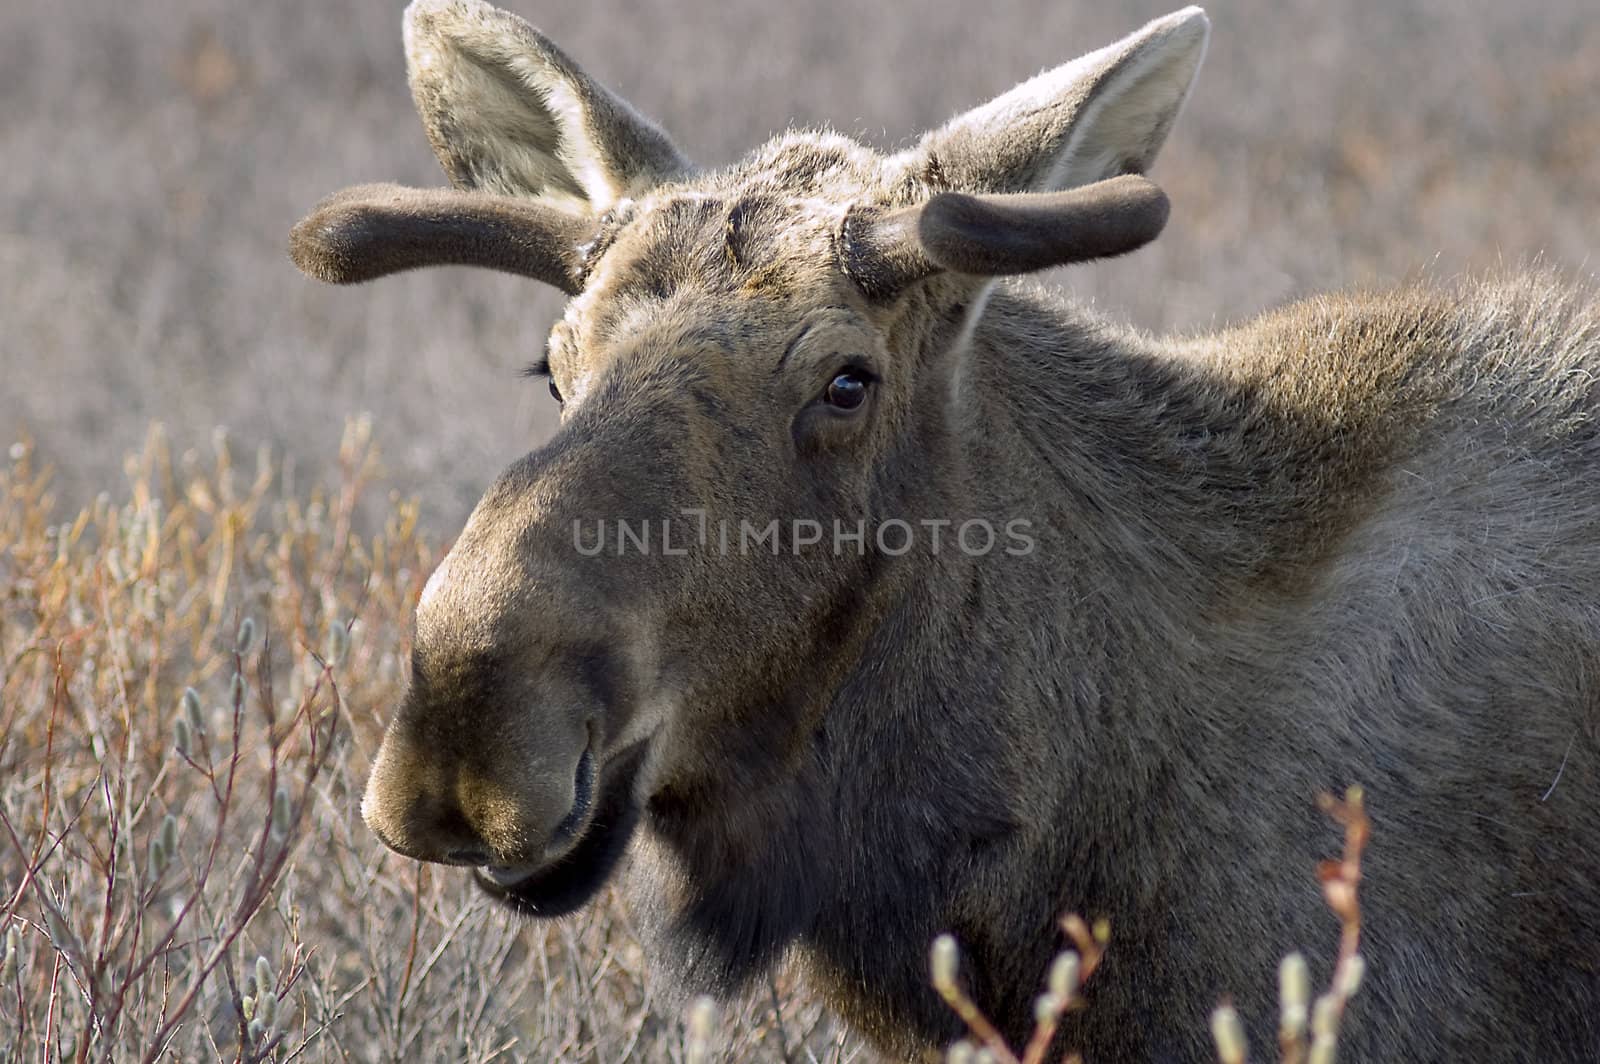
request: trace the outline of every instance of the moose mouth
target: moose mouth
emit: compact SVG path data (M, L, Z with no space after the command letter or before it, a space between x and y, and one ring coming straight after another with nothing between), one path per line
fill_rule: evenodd
M601 767L587 750L578 765L574 806L553 834L554 846L575 837L577 841L564 853L549 862L487 867L476 869L474 879L485 892L514 911L536 918L553 918L573 912L591 900L608 879L622 857L638 823L639 809L632 793L646 744L640 743Z

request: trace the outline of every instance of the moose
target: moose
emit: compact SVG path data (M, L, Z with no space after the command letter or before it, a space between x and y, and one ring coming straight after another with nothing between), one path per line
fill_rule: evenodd
M1579 1061L1600 1059L1600 301L1583 285L1534 270L1442 287L1311 298L1211 335L1155 338L1106 321L1017 276L1134 251L1160 234L1170 205L1146 174L1193 85L1211 25L1192 7L1021 85L889 154L828 131L790 131L723 169L695 166L660 129L521 19L474 0L415 0L404 16L409 82L451 189L355 186L321 203L291 233L291 256L313 278L345 284L432 264L489 267L557 286L571 297L535 368L561 406L559 430L491 484L418 598L409 690L389 725L363 798L366 823L398 854L468 869L482 889L517 912L544 919L578 910L617 874L664 964L684 986L731 994L782 961L885 1053L930 1054L964 1029L929 986L929 943L953 934L972 999L1017 1043L1026 1038L1066 912L1110 921L1110 950L1058 1037L1093 1061L1198 1060L1210 1054L1206 1017L1225 996L1236 1003L1255 1045L1272 1045L1278 958L1305 949L1320 983L1338 930L1311 871L1334 843L1315 796L1362 784L1374 827L1361 890L1366 979L1340 1031L1343 1060ZM627 526L638 542L595 547L595 529Z

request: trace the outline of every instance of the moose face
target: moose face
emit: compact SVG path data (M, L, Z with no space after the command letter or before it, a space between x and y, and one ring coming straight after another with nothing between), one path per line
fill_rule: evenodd
M730 731L761 742L750 765L782 760L802 722L769 712L809 682L825 682L845 618L874 584L873 566L863 550L832 550L832 529L864 526L887 499L888 451L910 411L918 367L895 364L870 307L838 267L832 241L840 213L814 201L676 187L617 210L599 239L610 241L585 290L552 331L540 371L561 400L563 422L553 442L507 469L482 500L418 603L412 688L385 741L366 799L367 821L394 848L420 858L481 866L485 888L532 913L555 914L588 899L620 853L646 793L722 791ZM794 521L808 529L828 530L816 543L795 544Z
M928 558L882 548L878 523L947 508L972 419L962 416L964 308L982 301L989 278L1125 252L1153 239L1166 220L1165 197L1139 174L1150 163L1190 85L1205 42L1206 20L1193 8L1026 84L888 158L837 135L788 134L725 172L697 172L656 128L590 78L524 21L471 0L417 0L405 20L411 85L430 138L457 191L361 186L333 196L294 230L291 252L308 274L341 283L434 263L490 266L556 284L573 296L537 367L563 405L556 438L505 471L485 495L418 602L411 690L388 729L363 802L367 823L393 849L419 859L476 867L482 887L524 912L554 916L582 904L604 883L644 811L659 819L742 802L759 810L761 788L792 773L892 589Z

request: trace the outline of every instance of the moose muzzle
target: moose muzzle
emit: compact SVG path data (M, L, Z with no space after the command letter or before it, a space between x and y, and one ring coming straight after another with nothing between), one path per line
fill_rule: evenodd
M542 865L562 857L584 833L593 815L608 733L615 734L615 670L594 598L552 566L563 543L546 543L533 522L516 519L509 492L491 491L428 583L419 602L410 689L388 729L370 776L362 807L366 822L388 846L409 857L441 863L502 868Z
M383 842L398 852L419 860L461 865L507 867L541 864L558 858L583 831L594 801L598 772L594 737L582 721L539 728L540 739L533 743L502 728L489 729L467 750L440 732L455 730L432 727L411 698L385 736L363 799L363 817Z

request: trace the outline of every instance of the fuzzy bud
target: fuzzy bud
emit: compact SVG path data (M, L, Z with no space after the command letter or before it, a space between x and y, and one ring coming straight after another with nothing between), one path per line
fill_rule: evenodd
M174 745L178 753L186 759L191 756L192 748L192 728L187 716L178 716L173 722L173 731Z
M1347 999L1354 995L1361 985L1365 969L1365 960L1360 954L1352 954L1341 967L1338 976L1338 992Z
M1036 1026L1041 1027L1054 1023L1064 1010L1067 1003L1066 999L1055 994L1047 992L1035 999L1034 1018Z
M273 838L281 840L287 836L290 828L292 811L288 791L284 786L280 785L274 792L271 809L271 823L270 830Z
M236 635L235 653L241 657L247 654L253 644L255 635L255 623L253 618L247 616L241 622Z
M269 1030L274 1026L277 1018L278 999L275 993L269 990L262 993L257 1002L257 1018L261 1020Z
M1339 1002L1336 996L1330 993L1320 996L1316 1001L1312 1011L1311 1027L1314 1038L1318 1040L1327 1039L1331 1040L1336 1036L1339 1013Z
M931 949L930 962L933 985L941 989L955 985L959 957L958 947L955 938L948 934L941 934L935 939Z
M4 946L3 959L0 959L0 983L8 984L14 981L19 967L20 937L16 927L12 926L7 931L4 938Z
M966 1040L959 1040L949 1047L946 1054L946 1064L971 1064L974 1056L974 1046Z
M172 853L165 844L164 833L159 831L151 838L147 862L151 878L158 879L164 874L171 861Z
M50 941L65 952L74 939L72 932L63 919L62 914L58 913L54 908L46 909L45 916L46 930Z
M251 1043L258 1043L264 1040L268 1032L266 1026L258 1019L250 1021L246 1032Z
M1280 993L1280 1038L1293 1041L1303 1038L1306 1030L1310 997L1310 979L1308 966L1303 955L1297 952L1286 955L1280 965L1279 977Z
M981 1046L975 1050L972 1059L973 1064L996 1064L996 1060L994 1052L987 1046Z
M159 838L162 846L169 858L176 857L179 835L179 827L176 818L171 814L167 814L162 820L159 831Z
M247 994L241 997L241 1006L243 1015L247 1022L254 1018L257 1005L256 997L251 994Z
M1211 1028L1219 1060L1223 1064L1244 1064L1247 1054L1247 1043L1244 1029L1237 1011L1231 1005L1221 1005L1211 1013Z
M1049 970L1048 985L1050 993L1067 1001L1077 994L1080 984L1081 961L1077 952L1069 950L1058 954Z
M336 668L342 666L347 656L349 647L349 634L345 625L336 620L329 624L325 641L324 660L329 667Z
M1284 957L1280 965L1279 975L1280 1001L1286 1007L1295 1005L1303 1011L1310 1005L1310 978L1308 965L1302 953L1292 952Z
M706 996L701 996L692 1001L686 1017L685 1064L707 1064L712 1050L712 1038L717 1016L717 1009L714 1001Z
M270 964L265 956L258 956L255 963L255 978L260 994L267 994L275 985L275 977Z
M230 683L230 705L237 706L243 703L246 687L244 677L236 670L232 675Z
M187 687L182 698L182 708L184 716L189 722L192 731L196 733L204 732L204 719L200 697L197 691L192 687Z

